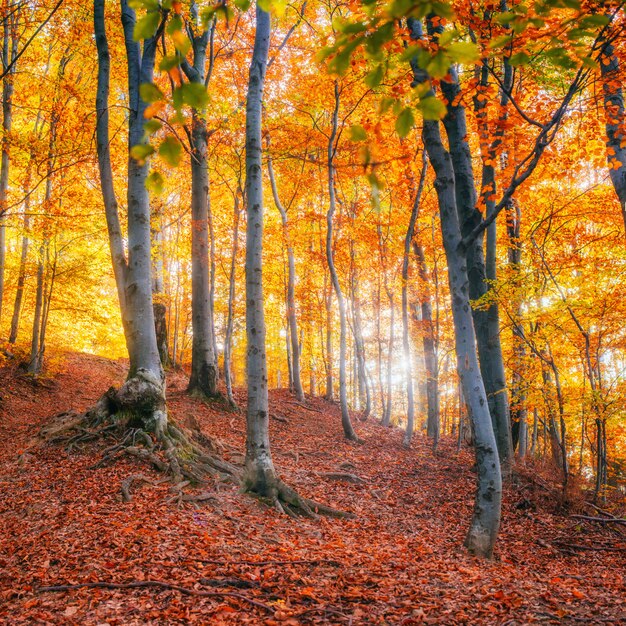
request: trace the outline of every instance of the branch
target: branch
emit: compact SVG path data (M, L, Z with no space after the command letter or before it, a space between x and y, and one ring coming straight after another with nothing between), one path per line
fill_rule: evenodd
M0 75L0 79L2 79L10 72L17 61L22 55L30 45L38 34L49 21L60 7L64 0L59 0L47 17L37 28L26 43L22 49L11 61Z
M154 580L147 580L145 581L133 581L128 583L94 582L64 585L60 585L40 587L36 590L40 593L49 592L62 592L85 588L122 589L145 588L153 588L174 590L185 595L190 595L211 598L234 598L248 603L271 613L274 613L274 608L264 603L257 601L235 592L210 592L183 587L175 584Z

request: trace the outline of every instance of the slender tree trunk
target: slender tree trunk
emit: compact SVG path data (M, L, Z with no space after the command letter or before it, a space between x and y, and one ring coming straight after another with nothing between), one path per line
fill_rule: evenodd
M494 304L486 308L482 306L473 310L473 315L482 375L486 390L501 462L507 467L511 461L512 451L508 399L499 331L499 323L497 309ZM450 104L444 122L448 139L455 178L456 201L462 236L467 236L483 218L477 207L477 199L473 175L471 153L467 139L468 133L464 105ZM467 249L467 271L469 280L470 300L477 301L488 292L488 274L483 249L483 235L474 239ZM454 67L452 71L453 80L450 84L442 82L442 91L450 103L459 102L460 87ZM490 253L494 261L489 272L495 272L495 255L492 249L495 245L495 221L492 232L489 236L491 245Z
M414 427L414 396L412 359L410 345L409 315L408 289L410 252L415 230L415 226L419 213L422 195L426 176L427 164L427 158L425 148L422 152L422 167L419 181L405 238L402 271L402 313L403 335L403 346L407 394L407 424L404 439L404 445L408 447L411 443ZM438 441L435 440L435 447Z
M105 26L104 0L94 0L94 27L98 57L98 78L96 102L96 132L98 163L112 260L130 363L128 379L124 386L116 392L116 406L134 414L134 422L161 439L166 435L168 424L165 403L163 372L156 338L152 296L150 210L148 193L145 184L149 165L136 161L130 154L131 147L143 143L146 103L140 98L139 89L140 84L152 81L157 39L161 31L162 24L155 36L144 41L143 47L132 38L137 16L126 0L121 0L122 22L128 68L129 113L128 117L129 139L127 202L128 212L128 262L125 255L124 243L113 182L110 151L108 101L110 78L110 57Z
M325 399L331 403L334 399L334 387L333 364L334 359L332 337L333 324L332 307L332 284L326 285L326 276L325 278L324 292L326 318L325 331L325 358L324 362L325 366L326 384Z
M333 239L333 218L336 208L335 175L334 159L336 148L336 141L338 130L338 117L340 98L338 82L334 82L334 98L335 104L332 117L331 133L328 140L327 161L329 196L329 208L327 212L327 223L326 254L329 271L338 304L340 323L339 383L342 424L345 437L350 440L357 441L358 437L354 431L348 410L346 365L347 349L347 325L345 301L334 262Z
M214 359L216 371L219 379L219 353L217 343L217 337L215 329L215 304L216 282L216 248L214 222L211 203L210 186L208 196L207 218L209 230L209 286L210 324Z
M34 309L30 355L27 371L35 376L40 373L41 367L38 357L40 339L41 319L44 296L44 281L45 259L46 241L43 241L39 249L39 257L37 269L35 309Z
M152 218L151 236L152 240L152 281L153 305L157 343L161 361L163 367L168 367L170 363L168 340L167 307L165 303L165 289L163 252L163 234L162 230L163 212L163 205L159 202Z
M302 403L305 399L301 378L300 354L295 295L295 257L289 231L290 227L286 209L280 200L273 169L271 156L268 155L267 166L274 202L280 214L283 228L283 236L287 247L288 267L287 290L287 319L291 358L291 380L296 397Z
M611 180L620 204L624 225L626 230L626 132L624 123L626 119L622 83L620 76L619 60L615 53L613 45L607 43L601 49L601 53L599 57L603 86L605 115L606 119L605 124L609 157L609 172Z
M466 260L460 252L462 239L457 210L457 198L455 174L451 157L442 142L439 121L424 120L423 131L424 144L435 173L435 187L439 204L442 235L448 266L448 274L454 324L457 367L473 426L478 480L473 516L466 540L466 545L471 552L487 558L491 558L500 523L502 492L502 482L498 452L479 364L470 301ZM415 81L421 83L428 79L426 73L418 67L417 62L411 62ZM409 22L412 38L421 40L421 24L412 18Z
M54 262L50 264L50 242L47 242L45 248L46 254L45 265L50 271L50 276L44 276L44 282L43 303L41 315L41 328L38 336L39 342L36 355L32 355L31 362L33 365L33 369L28 371L34 374L38 374L42 371L43 367L46 343L46 337L53 293L56 276L57 264L57 253L55 252Z
M424 364L426 375L427 421L427 435L432 438L436 447L440 433L439 388L438 382L439 378L435 330L430 292L430 277L427 269L424 251L422 247L418 242L414 242L413 247L417 262L421 285L420 294L421 323L423 327L423 340Z
M236 279L237 257L239 245L238 239L239 235L240 214L239 193L235 193L234 210L233 243L232 247L229 280L229 285L228 308L226 330L224 342L224 375L227 393L227 399L231 406L237 407L233 394L232 372L231 369L232 340L234 321L234 306Z
M508 259L516 292L512 313L514 319L513 330L513 370L511 388L511 417L513 442L517 447L519 457L524 459L528 446L528 413L526 388L527 358L522 320L522 310L523 300L521 294L522 286L521 279L522 244L520 239L521 211L517 203L512 202L507 210L507 230L509 241Z
M351 242L351 256L353 267L351 284L352 288L352 305L354 332L355 352L356 356L358 392L359 402L364 405L361 417L362 420L366 420L370 416L372 409L372 396L367 373L365 347L362 330L362 322L358 271L354 265L355 253L353 244Z
M215 397L219 395L218 386L218 377L211 325L210 285L209 266L208 199L209 186L207 162L207 138L206 121L200 112L194 111L192 125L193 151L191 160L192 180L192 353L191 372L188 389L207 397Z
M14 79L16 68L15 62L18 51L19 34L17 29L21 9L16 8L9 12L9 7L4 6L6 13L3 18L3 30L2 69L6 74L3 79L2 104L3 117L2 126L2 149L0 163L0 320L2 315L4 294L6 251L6 228L4 220L7 207L7 196L9 179L11 134L13 105Z
M26 278L26 266L28 258L28 253L30 245L30 187L32 179L32 157L30 158L26 173L24 188L25 192L23 233L17 285L9 338L9 343L14 344L17 339L22 302Z
M382 421L382 425L389 427L391 423L393 391L392 386L393 364L393 356L395 332L395 305L393 292L385 285L390 311L390 323L388 341L386 377L386 403Z
M247 340L247 378L248 396L245 474L244 483L247 489L277 499L276 486L277 479L270 451L268 391L262 270L263 213L262 140L262 100L270 37L270 15L257 5L256 10L256 28L253 53L250 68L246 109L246 190L247 212L246 247L246 318Z

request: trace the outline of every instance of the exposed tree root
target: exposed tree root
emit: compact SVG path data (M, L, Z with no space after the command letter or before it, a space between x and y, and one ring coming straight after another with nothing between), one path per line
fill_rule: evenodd
M268 503L281 513L293 517L304 517L317 520L320 515L337 518L354 518L353 513L339 510L310 499L303 497L281 480L274 476L271 481L267 482L247 484L244 479L244 484L247 492Z
M132 456L162 473L174 484L174 499L179 503L210 499L206 494L195 495L183 494L182 488L189 485L197 486L205 485L209 479L239 484L242 472L240 468L220 458L221 446L201 432L197 423L192 425L193 431L183 428L167 418L162 383L149 372L140 370L119 389L110 388L86 414L81 415L74 412L63 413L40 431L40 437L47 442L65 445L70 451L92 441L109 439L113 444L106 448L94 468L110 464L125 456ZM122 499L127 502L131 500L131 488L136 481L154 484L152 480L141 474L135 474L121 482Z
M364 484L368 481L352 473L346 472L326 472L321 474L320 475L324 478L334 480L350 482L356 484Z
M85 415L66 411L40 430L40 438L47 442L64 445L71 450L93 441L106 440L111 442L92 469L114 463L121 458L130 456L155 469L164 475L164 480L156 482L140 472L122 480L121 491L123 502L132 500L132 487L137 482L155 485L168 480L172 483L168 501L179 505L217 500L216 495L208 491L188 493L187 487L206 486L209 481L241 483L245 490L268 502L282 513L294 517L301 516L316 519L321 515L343 518L353 515L303 497L273 474L268 481L244 480L243 468L221 458L225 446L202 433L196 419L187 420L186 429L167 418L162 382L146 371L140 370L119 389L110 388Z

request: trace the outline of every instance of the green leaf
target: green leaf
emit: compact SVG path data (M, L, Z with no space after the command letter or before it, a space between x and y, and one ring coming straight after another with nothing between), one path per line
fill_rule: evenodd
M396 131L401 138L405 138L413 127L415 122L412 108L406 106L402 111L397 118L395 123L395 127Z
M370 72L366 76L364 80L365 83L369 88L374 89L380 85L384 77L384 67L379 64Z
M504 26L505 26L514 18L516 14L510 11L505 11L495 16L495 21Z
M159 64L159 70L167 72L180 64L181 60L180 56L176 54L168 55L162 58Z
M156 10L159 8L159 4L158 0L129 0L128 4L130 8L135 10L140 9L152 10Z
M186 83L181 86L183 102L188 105L197 110L203 110L206 106L208 104L209 98L207 91L203 84L197 83Z
M150 144L138 144L133 146L130 151L131 157L138 161L140 165L143 165L149 156L153 154L155 150Z
M353 51L361 44L363 37L359 36L345 45L328 63L328 69L330 73L341 75L348 69Z
M369 55L376 57L381 53L383 45L395 38L395 26L394 22L387 22L379 27L365 39L366 50Z
M545 52L545 56L555 65L567 69L572 69L576 67L576 62L572 60L564 49L560 48L555 48L557 49L552 49Z
M162 194L164 187L164 180L161 174L153 170L146 178L145 185L148 190L156 195Z
M146 136L146 138L157 132L162 128L162 124L157 120L152 119L145 121L143 126Z
M435 14L441 17L445 18L449 20L454 17L454 12L450 2L437 1L431 3L432 10Z
M386 97L382 97L379 104L379 112L381 115L387 112L393 105L395 101L395 99L394 98Z
M509 57L509 63L512 67L516 67L520 66L527 65L531 60L529 55L523 52L519 52Z
M446 116L447 109L444 103L434 96L430 96L423 99L419 102L418 106L425 120L439 120Z
M251 4L251 0L235 0L234 4L240 11L244 12L248 10L250 8Z
M472 42L458 42L450 44L447 48L447 51L455 62L466 64L476 64L480 59L480 53L477 45Z
M173 136L169 135L164 140L159 147L158 153L170 166L174 167L178 166L181 158L182 146L178 140Z
M274 15L280 17L284 14L287 5L286 0L257 0L257 5L263 10Z
M183 23L182 18L178 15L173 15L170 19L166 29L167 34L171 34L177 31L181 31L183 27Z
M610 17L606 15L600 14L596 14L594 15L590 15L585 17L580 20L579 24L581 28L603 27L610 23Z
M448 74L451 63L450 64L450 59L444 52L440 50L431 58L425 69L429 75L435 78L442 78Z
M496 38L490 41L488 45L490 49L495 49L504 47L509 44L513 40L513 36L509 35L505 35Z
M364 128L360 125L352 125L349 130L349 134L350 140L354 142L358 142L367 140L367 133Z
M136 22L133 33L133 37L135 41L138 41L151 38L156 32L161 18L160 11L154 10L155 11L150 11L144 16Z
M158 87L152 83L144 83L140 85L140 95L143 101L147 103L151 103L161 101L166 97L164 95Z
M579 28L575 28L568 32L567 37L568 39L573 41L587 37L593 37L594 33L590 30Z
M178 87L173 90L172 95L172 103L177 112L181 111L183 104L183 91L182 87Z

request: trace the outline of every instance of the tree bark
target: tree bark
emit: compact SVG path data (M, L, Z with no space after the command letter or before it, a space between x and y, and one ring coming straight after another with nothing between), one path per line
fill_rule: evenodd
M218 373L214 351L211 323L209 268L208 205L208 193L209 189L207 159L207 139L206 122L200 112L194 111L192 125L192 157L191 161L192 177L192 327L193 336L191 373L188 390L209 397L215 397L219 394L217 386L218 380Z
M291 380L296 397L302 403L305 399L301 378L300 353L295 296L295 257L289 231L289 223L287 211L280 199L274 174L271 156L268 154L267 166L274 202L280 214L283 228L283 235L287 247L288 267L286 309L287 307L287 319L290 345L291 363Z
M229 285L228 308L226 329L224 341L224 376L227 394L227 400L233 408L237 406L234 398L231 367L232 341L234 322L234 306L236 279L237 257L239 245L240 206L239 203L239 189L235 192L234 207L233 239L229 277Z
M607 43L602 48L599 56L604 98L604 105L606 120L605 124L607 140L609 171L611 180L620 204L625 230L626 228L626 151L624 123L626 119L622 84L619 72L619 61L615 53L613 45Z
M478 475L478 481L473 515L465 544L472 553L488 558L492 556L500 524L502 492L502 482L498 452L479 364L469 294L469 282L465 258L462 252L462 240L457 209L457 198L455 174L450 153L445 148L442 141L438 121L424 120L423 127L424 144L435 173L435 187L439 204L442 236L448 265L448 276L454 325L457 367L474 430L476 460ZM412 65L415 82L422 83L430 78L413 60ZM412 18L409 23L412 38L421 40L421 24Z
M12 13L4 16L3 21L3 36L2 67L4 75L3 81L2 102L3 119L2 126L2 149L0 161L0 320L2 315L4 294L6 251L6 229L4 218L7 208L7 196L9 179L10 157L10 151L13 103L14 81L14 76L16 69L16 60L19 37L17 26L21 10L16 8Z
M34 156L31 150L23 187L25 196L24 205L24 217L22 243L17 285L10 331L9 338L9 343L14 344L17 340L22 302L26 279L26 267L30 242L30 189L32 181L32 171Z
M499 320L497 306L493 303L487 306L483 305L473 310L473 316L481 371L486 390L501 463L508 467L511 461L512 453L509 407L499 329ZM441 81L441 89L448 102L448 113L443 120L450 148L450 153L454 170L456 202L462 236L466 238L483 219L478 209L471 154L467 138L468 133L464 106L460 102L460 87L456 70L451 68L452 82ZM487 269L483 250L484 238L482 233L471 241L467 249L467 271L469 282L469 299L475 301L485 296L489 290ZM491 222L493 229L489 237L491 248L495 247L495 222ZM493 260L489 273L495 273L495 254L490 250Z
M268 390L262 269L263 219L262 134L262 103L270 35L270 15L256 5L256 28L253 53L250 66L246 110L246 191L247 213L246 242L246 321L247 351L246 355L248 399L246 451L244 485L247 489L273 499L277 498L277 478L270 452Z
M351 281L352 291L351 289L355 349L357 364L358 396L360 403L364 405L361 417L362 420L366 420L370 416L372 409L372 396L367 373L365 347L362 330L362 322L358 271L354 265L355 253L353 244L351 241L352 277Z
M192 109L191 148L191 205L192 221L191 225L192 267L192 353L191 372L188 387L189 391L209 398L219 396L218 385L219 372L217 366L211 297L212 289L212 280L210 264L209 225L209 179L207 157L208 138L205 111ZM209 30L204 30L199 34L191 33L193 53L193 66L186 62L181 65L191 83L204 85L207 47L209 42ZM196 4L192 2L192 13L197 12Z
M94 0L94 27L98 57L98 77L96 103L96 133L98 162L112 259L130 364L127 382L116 393L116 408L133 414L133 423L161 438L165 435L168 425L165 401L163 372L156 339L152 296L150 210L148 194L145 184L148 170L148 164L138 162L129 154L132 146L143 143L143 125L146 103L140 98L139 87L141 83L152 81L157 38L160 32L143 43L143 55L141 45L133 39L133 31L136 20L135 13L128 5L127 0L121 0L122 21L128 67L129 125L128 185L127 192L128 222L128 261L124 251L124 243L113 182L109 142L109 122L108 103L110 76L110 56L105 26L105 0Z
M340 103L340 93L338 83L335 79L334 88L334 109L332 115L332 124L327 147L327 166L329 197L329 207L327 213L326 255L330 276L338 304L340 324L339 384L342 425L345 437L350 440L357 441L358 439L352 425L349 413L347 395L347 374L346 369L347 347L347 325L345 301L334 262L333 237L333 219L336 209L335 172L334 160L336 148L336 142L338 130L338 115Z
M410 256L411 246L414 237L415 227L419 212L426 175L427 163L425 148L422 152L422 167L419 181L405 238L402 271L402 308L403 342L407 396L407 422L404 439L404 445L408 447L411 443L414 427L414 397L412 360L410 344L408 288ZM435 447L438 441L435 440Z

